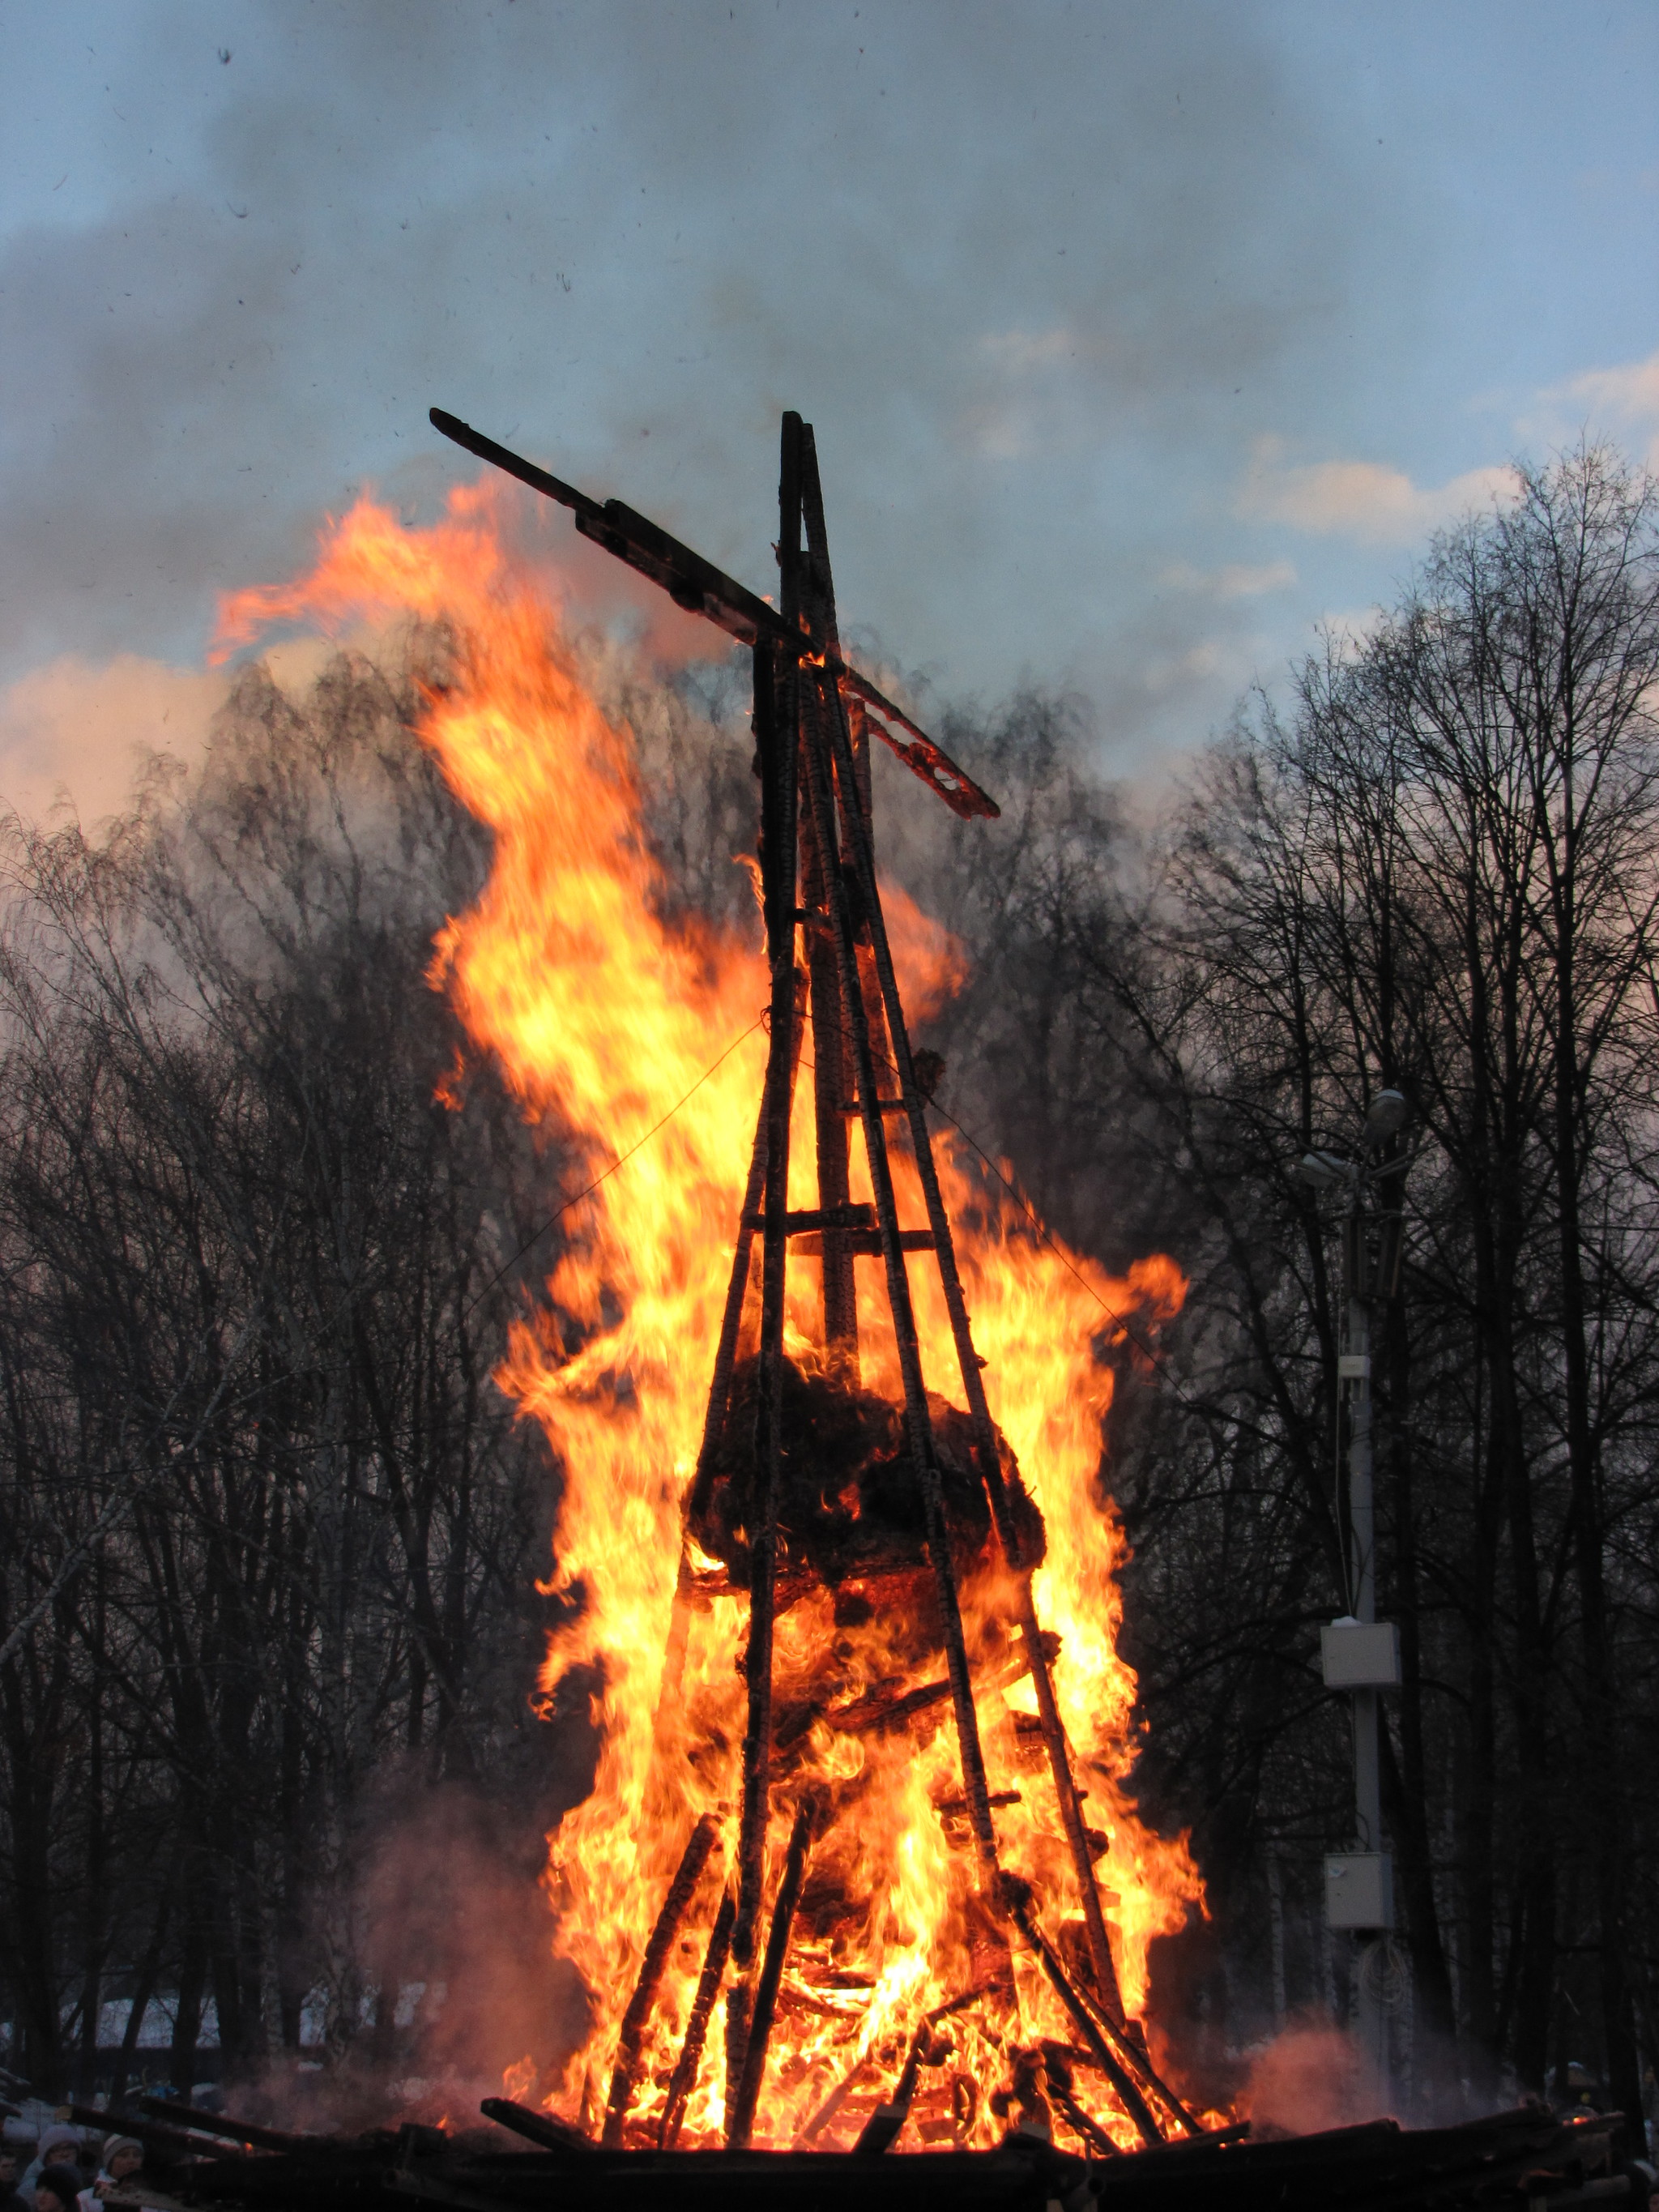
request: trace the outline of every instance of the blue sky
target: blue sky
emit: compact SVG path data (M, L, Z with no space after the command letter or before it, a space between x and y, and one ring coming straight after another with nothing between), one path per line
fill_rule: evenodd
M420 517L471 467L426 427L435 401L603 495L617 493L768 590L779 409L796 405L817 425L844 624L940 695L994 700L1025 678L1080 687L1096 702L1104 761L1135 770L1204 741L1253 678L1273 678L1325 616L1352 619L1391 592L1437 521L1500 489L1505 462L1594 428L1648 456L1659 423L1659 5L1600 4L983 4L925 0L240 0L0 1L8 127L0 139L0 794L38 808L59 779L89 808L114 800L137 741L189 742L217 693L199 667L216 592L296 568L321 516L368 484Z

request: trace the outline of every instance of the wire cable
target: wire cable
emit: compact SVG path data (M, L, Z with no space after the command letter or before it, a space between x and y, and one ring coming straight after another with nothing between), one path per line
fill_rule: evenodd
M562 1215L589 1197L673 1118L744 1042L766 1024L767 1016L763 1013L728 1044L676 1103L581 1190L562 1202L483 1285L465 1310L463 1318L467 1318L495 1286L556 1224Z

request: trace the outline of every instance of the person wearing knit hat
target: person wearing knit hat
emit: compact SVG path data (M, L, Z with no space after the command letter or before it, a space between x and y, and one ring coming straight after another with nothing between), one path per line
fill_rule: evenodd
M39 2137L35 2156L18 2185L18 2192L32 2207L41 2173L47 2166L60 2160L75 2161L80 2151L80 2136L77 2129L60 2122L46 2125Z
M101 2201L121 2202L125 2185L138 2177L143 2161L143 2145L135 2137L112 2134L104 2142L100 2167L90 2192L85 2192L94 2204Z
M53 2163L44 2166L37 2179L34 2192L34 2212L78 2212L83 2179L77 2168L63 2164Z

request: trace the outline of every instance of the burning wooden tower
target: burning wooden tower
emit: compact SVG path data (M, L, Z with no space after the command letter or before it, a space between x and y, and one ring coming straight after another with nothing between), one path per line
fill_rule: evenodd
M874 863L869 744L873 733L962 817L995 817L994 801L842 656L814 432L794 413L782 417L777 605L752 593L619 501L599 503L435 408L433 424L458 444L573 510L578 530L751 649L763 900L769 975L769 1043L764 1085L686 1522L657 1733L666 1758L690 1619L710 1585L747 1590L746 1710L732 1870L720 1894L673 2075L646 2136L633 2114L642 2048L661 1978L716 1844L714 1818L696 1821L647 1948L622 2027L603 2123L605 2142L677 2142L720 1988L726 1979L725 2137L736 2148L750 2141L793 1927L833 1808L797 1755L815 1724L869 1733L948 1702L959 1758L961 1796L940 1809L964 1832L974 1862L968 1985L917 2027L898 2085L864 2125L860 2147L881 2148L903 2125L921 2067L936 2062L940 2015L972 2006L1015 2014L1015 1955L1035 1964L1078 2040L1049 2050L1046 2086L1083 2140L1110 2141L1073 2094L1071 2064L1103 2079L1111 2121L1152 2145L1197 2124L1153 2068L1139 2025L1125 2015L1079 1790L1031 1592L1044 1527L988 1408L927 1118L935 1070L910 1045ZM1026 1674L1036 1694L1035 1729L1069 1869L1073 1941L1044 1931L1029 1886L1003 1867L976 1696L975 1672L1004 1683ZM837 1706L829 1654L820 1688L778 1710L774 1645L779 1614L810 1584L833 1590L837 1624L884 1616L905 1668L943 1678ZM875 1260L897 1356L899 1403L862 1389L855 1263ZM956 1374L927 1387L907 1259L925 1253L939 1269ZM791 1261L816 1260L822 1281L822 1358L810 1370L785 1353L785 1283ZM788 1206L792 1109L809 1030L817 1205L807 1212ZM769 1824L779 1799L793 1816L769 1918L764 1892ZM994 1620L978 1611L971 1653L962 1600L968 1576L999 1592ZM902 1221L896 1168L919 1194L923 1219ZM842 2083L799 2134L811 2142L846 2096ZM854 1200L855 1123L871 1198Z

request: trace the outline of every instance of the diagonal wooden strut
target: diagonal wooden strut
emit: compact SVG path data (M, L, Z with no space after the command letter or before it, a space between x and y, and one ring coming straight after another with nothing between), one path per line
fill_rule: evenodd
M732 1942L733 1957L745 1972L750 1965L763 1883L771 1747L771 1677L779 1502L787 1190L795 991L794 923L798 799L793 730L798 720L798 666L787 666L778 685L787 702L780 729L763 709L763 699L777 681L771 657L757 654L757 717L763 777L763 877L771 977L769 1049L766 1080L766 1154L760 1340L757 1366L755 1462L761 1497L760 1526L751 1534L750 1565L750 1632L745 1662L749 1711L744 1743L737 1913Z
M826 929L808 925L806 951L812 1016L815 1131L819 1208L826 1212L848 1206L850 1197L850 1133L847 1111L852 1095L852 1076L836 951ZM799 624L837 651L838 636L814 441L810 427L792 412L783 417L783 441L794 447L794 462L781 472L793 497L792 511L783 513L779 545L781 609L787 621ZM847 1231L825 1228L820 1244L824 1343L830 1366L847 1387L856 1389L859 1378L856 1299L853 1244ZM822 847L810 808L801 812L801 905L810 917L828 912L827 868L835 865L836 854ZM808 544L804 556L799 543L804 524Z

